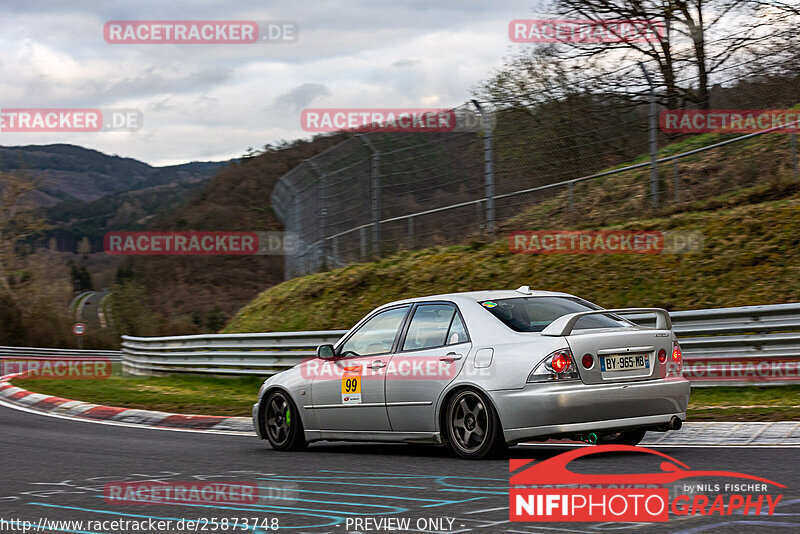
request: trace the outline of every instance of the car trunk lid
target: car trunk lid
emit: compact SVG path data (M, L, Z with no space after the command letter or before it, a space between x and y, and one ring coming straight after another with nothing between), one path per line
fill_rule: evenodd
M560 317L543 330L542 334L550 336L563 336L571 351L581 379L585 384L595 384L650 380L664 377L666 373L666 364L661 364L657 357L660 350L664 350L667 355L672 354L672 337L670 317L665 310L653 308L630 308L626 309L600 310L571 314ZM620 328L586 329L578 329L580 319L588 315L642 313L656 313L656 328L647 328L634 325L625 326L622 321ZM588 368L582 363L585 355L592 355L592 364Z

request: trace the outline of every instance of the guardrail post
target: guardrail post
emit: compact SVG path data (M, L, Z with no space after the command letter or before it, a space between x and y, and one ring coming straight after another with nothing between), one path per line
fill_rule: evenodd
M372 142L364 135L358 136L367 146L372 151L371 162L371 203L372 225L372 252L373 256L379 258L381 255L381 232L380 227L381 209L380 157L380 153Z
M494 157L493 144L493 131L487 114L477 100L472 100L473 105L476 107L480 114L482 119L484 143L484 164L485 184L486 214L486 231L491 238L496 237L495 220L495 193L494 170L493 161Z
M658 207L659 203L658 173L657 158L657 153L658 149L657 142L657 117L656 98L654 84L649 72L645 66L641 61L639 64L649 85L649 104L648 123L649 143L650 165L650 194L653 207Z
M797 133L792 131L791 137L791 141L792 163L794 179L796 180L800 179L800 172L798 169L798 163L797 140Z

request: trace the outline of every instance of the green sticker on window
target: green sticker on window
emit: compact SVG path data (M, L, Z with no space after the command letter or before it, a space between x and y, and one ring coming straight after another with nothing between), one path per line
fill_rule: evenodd
M483 302L482 305L483 306L487 308L492 308L497 306L498 305L496 302L490 301L485 301L487 302Z

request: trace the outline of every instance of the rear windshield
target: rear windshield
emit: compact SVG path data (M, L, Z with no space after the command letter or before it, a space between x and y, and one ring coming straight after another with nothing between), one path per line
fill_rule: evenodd
M599 308L577 298L561 297L522 297L514 298L482 301L480 305L510 328L519 332L540 332L558 317L568 314L595 310ZM618 320L610 314L586 316L580 319L575 326L576 329L591 329L630 326L626 321Z

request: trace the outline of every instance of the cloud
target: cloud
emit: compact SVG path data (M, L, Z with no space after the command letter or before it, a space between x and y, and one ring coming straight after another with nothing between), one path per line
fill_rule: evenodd
M286 92L278 96L275 100L273 107L276 109L288 109L296 113L300 112L311 105L314 100L321 97L325 97L330 95L330 91L325 85L317 83L305 83Z
M42 0L6 0L0 4L0 19L5 23L0 42L0 107L61 107L136 108L144 113L144 127L135 133L51 134L17 134L0 132L0 144L73 143L158 164L240 156L249 146L261 146L281 139L308 138L300 126L299 115L304 107L394 107L455 106L469 100L471 87L485 79L509 52L507 25L511 19L530 17L530 7L513 0L438 0L399 0L391 3L368 0L317 0L311 5L288 0L244 0L228 4L212 0L165 2L161 0L124 0L53 2ZM301 30L297 43L240 45L110 45L103 40L102 29L106 20L218 20L295 21Z

